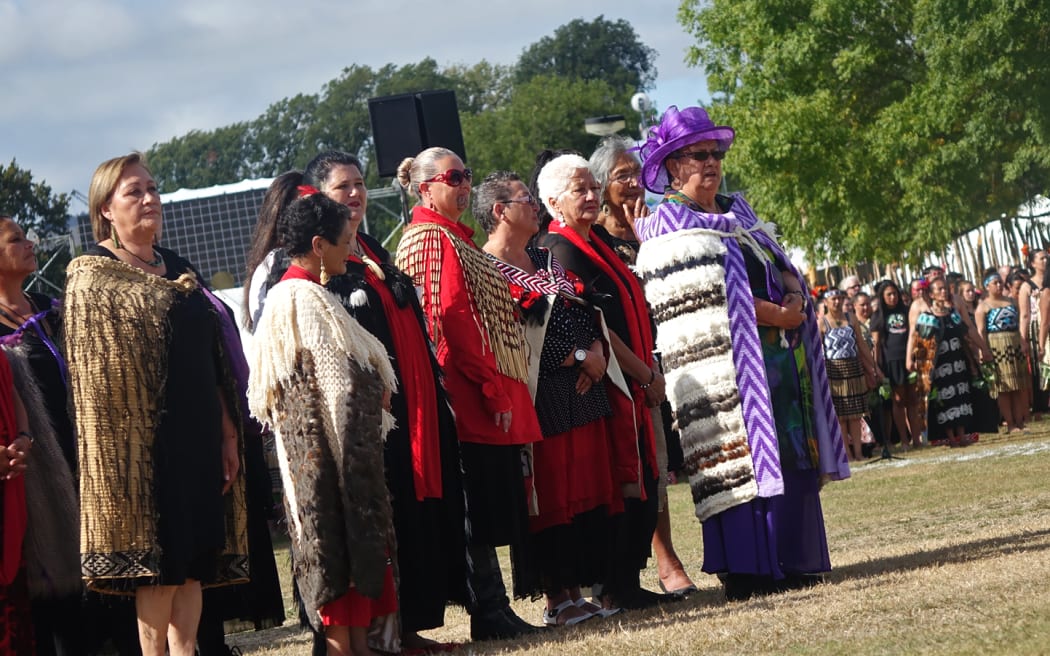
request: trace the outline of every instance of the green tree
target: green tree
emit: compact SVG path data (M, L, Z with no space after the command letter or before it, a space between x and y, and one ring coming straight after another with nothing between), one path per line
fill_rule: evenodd
M600 79L581 80L555 76L539 76L515 87L505 106L473 116L462 116L465 144L471 165L481 176L499 168L513 170L524 176L529 176L539 151L545 148L571 148L588 156L597 143L597 138L583 131L584 118L610 113L614 109L628 106L630 91L617 89Z
M155 144L146 152L147 160L162 193L172 192L180 188L198 188L238 181L252 174L251 163L247 156L246 145L249 125L242 122L208 131L195 130L164 143Z
M615 89L629 89L632 93L637 90L651 88L656 78L655 50L641 43L631 24L623 19L608 21L601 15L589 22L579 18L557 28L553 35L544 37L524 50L515 67L515 82L519 85L541 75L562 77L583 80L601 80Z
M928 252L941 249L956 235L1003 213L1013 213L1020 203L1047 189L1050 178L1050 90L1043 82L1050 74L1050 5L1037 0L788 0L770 3L760 0L683 0L678 19L699 40L688 56L692 64L704 65L715 100L712 116L737 128L738 139L725 167L742 182L761 214L777 222L789 243L805 248L811 258L872 259L915 262Z
M33 231L41 238L68 233L67 223L70 198L66 193L54 194L50 186L42 181L38 182L34 181L31 172L18 166L14 158L8 166L0 166L0 212L11 215L26 232Z

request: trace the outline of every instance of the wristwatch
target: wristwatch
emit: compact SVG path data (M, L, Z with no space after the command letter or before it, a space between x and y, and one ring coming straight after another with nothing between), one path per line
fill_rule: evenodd
M577 348L574 353L574 358L577 365L582 364L585 360L587 355L587 351L581 348Z

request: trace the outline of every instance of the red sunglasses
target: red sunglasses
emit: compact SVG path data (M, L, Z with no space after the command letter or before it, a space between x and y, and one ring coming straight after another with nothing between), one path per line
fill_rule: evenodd
M465 168L464 170L450 169L423 182L441 182L453 187L458 187L462 185L464 181L470 183L472 180L472 168Z

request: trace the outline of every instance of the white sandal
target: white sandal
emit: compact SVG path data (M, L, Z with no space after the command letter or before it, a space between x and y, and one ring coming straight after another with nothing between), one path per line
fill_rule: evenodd
M574 626L595 616L591 613L571 618L564 621L559 621L562 612L570 608L579 608L577 603L570 599L559 604L553 609L545 610L543 614L543 622L545 626L557 627L558 626Z
M607 609L596 603L589 601L583 597L581 597L574 603L580 608L588 612L593 616L597 616L603 618L603 619L620 613L623 609L618 607Z

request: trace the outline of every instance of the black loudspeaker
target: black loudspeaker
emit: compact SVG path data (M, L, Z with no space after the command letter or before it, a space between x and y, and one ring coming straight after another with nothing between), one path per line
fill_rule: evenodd
M463 161L467 160L454 90L439 90L368 99L369 113L377 159L378 174L383 177L394 176L402 160L406 157L414 156L425 149L434 146L447 148L457 153Z

